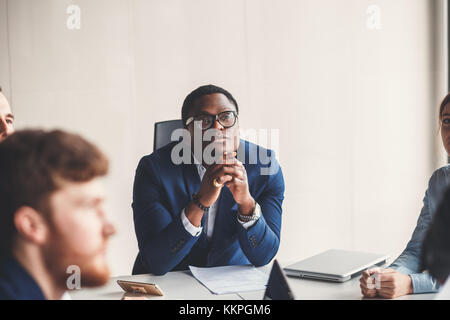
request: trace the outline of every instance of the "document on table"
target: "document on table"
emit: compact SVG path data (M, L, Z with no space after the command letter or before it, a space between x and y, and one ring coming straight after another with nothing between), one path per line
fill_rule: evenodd
M265 290L268 281L269 275L268 275L252 266L233 265L235 266L228 266L204 268L189 266L190 270L196 279L209 289L213 294L226 294L249 291Z

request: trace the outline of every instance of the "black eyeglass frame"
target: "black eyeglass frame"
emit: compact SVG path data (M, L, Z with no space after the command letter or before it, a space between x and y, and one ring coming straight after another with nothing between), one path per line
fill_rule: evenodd
M212 115L204 113L199 114L189 117L186 121L185 125L187 126L195 120L195 117L197 117L201 115L204 116L208 116L212 120L211 123L210 127L203 129L202 127L202 130L207 130L213 127L215 122L219 122L220 125L226 129L233 127L236 123L238 118L238 115L236 111L231 110L227 110L219 113L215 115ZM221 114L227 113L231 113L230 112L234 115L234 120L233 124L229 126L224 126L226 125L222 124L219 118Z

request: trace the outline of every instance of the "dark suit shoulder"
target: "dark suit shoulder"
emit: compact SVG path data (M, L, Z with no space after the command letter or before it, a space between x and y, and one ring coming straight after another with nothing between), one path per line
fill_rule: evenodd
M0 300L44 300L45 298L40 288L36 282L20 264L13 258L9 257L1 260L0 265Z
M172 142L148 155L143 156L140 160L138 165L137 170L143 169L148 170L155 172L159 172L164 169L167 169L176 165L171 161L171 155L173 147L179 142Z

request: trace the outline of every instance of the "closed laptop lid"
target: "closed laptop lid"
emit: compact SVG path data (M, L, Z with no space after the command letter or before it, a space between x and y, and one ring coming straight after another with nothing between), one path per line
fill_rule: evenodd
M335 249L331 249L286 267L285 270L289 274L295 272L307 274L324 275L330 275L338 277L347 277L387 260L388 256L384 255L364 252L352 251Z

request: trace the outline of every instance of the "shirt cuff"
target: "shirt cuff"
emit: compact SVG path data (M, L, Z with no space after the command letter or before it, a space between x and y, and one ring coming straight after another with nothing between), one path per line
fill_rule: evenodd
M181 214L181 218L183 225L188 233L189 233L193 236L196 237L200 236L201 233L203 228L201 227L197 227L191 224L191 223L185 214L185 209L183 209Z
M422 272L424 273L408 274L411 278L413 287L413 291L415 294L418 293L436 292L439 290L439 286L436 280L431 277L428 272Z
M252 220L245 222L240 220L238 216L237 215L237 219L238 221L246 230L253 226L258 220ZM256 203L255 210L259 210L259 215L261 214L260 207L258 203Z

